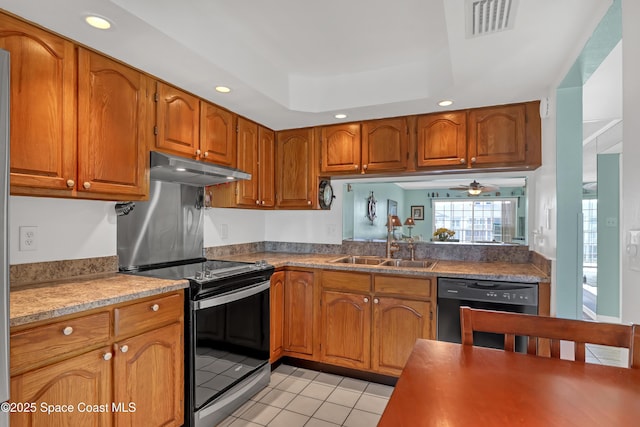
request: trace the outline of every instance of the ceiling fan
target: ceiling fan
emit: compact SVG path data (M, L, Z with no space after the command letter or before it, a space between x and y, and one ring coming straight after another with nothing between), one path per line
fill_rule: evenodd
M482 193L491 192L499 190L499 187L494 185L486 185L480 184L475 180L468 185L461 185L454 187L449 188L450 190L459 191L467 191L471 195L478 195Z

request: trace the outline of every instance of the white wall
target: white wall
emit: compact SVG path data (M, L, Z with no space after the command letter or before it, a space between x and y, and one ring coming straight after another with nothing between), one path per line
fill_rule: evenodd
M631 322L640 323L640 259L634 268L629 257L625 255L627 234L630 229L640 230L640 192L637 187L640 182L640 170L637 163L640 158L640 102L640 57L637 53L640 48L640 27L637 22L640 12L640 3L636 0L622 0L623 40L623 129L622 180L621 198L622 202L622 223L620 228L622 232L621 247L622 260L621 317L623 322Z
M16 264L110 256L114 256L117 252L116 216L113 202L109 202L11 196L9 202L10 264ZM19 226L37 226L37 251L19 251Z

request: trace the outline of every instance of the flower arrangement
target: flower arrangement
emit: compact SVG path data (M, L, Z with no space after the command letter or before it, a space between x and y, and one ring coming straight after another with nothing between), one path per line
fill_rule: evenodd
M437 238L437 240L441 241L445 241L449 239L455 235L455 231L443 227L435 230L433 234L433 236Z

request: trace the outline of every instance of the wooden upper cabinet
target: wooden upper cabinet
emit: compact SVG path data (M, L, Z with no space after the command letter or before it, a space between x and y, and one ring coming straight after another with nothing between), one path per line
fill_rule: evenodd
M198 158L200 154L199 129L200 102L198 98L171 86L158 81L157 86L157 131L156 146L159 150L187 157Z
M316 169L314 165L313 132L311 128L282 131L277 133L276 154L276 206L282 208L314 208L317 193L315 176Z
M360 171L361 163L361 144L360 123L354 124L345 124L321 127L321 166L320 170L322 173L345 172L356 173Z
M200 124L200 159L214 163L236 168L236 115L233 113L207 102L201 101Z
M525 104L510 105L473 109L469 113L469 129L468 136L469 140L468 151L471 164L478 165L492 165L524 163L527 148L525 131L526 127L526 108Z
M417 126L417 167L465 166L467 162L466 158L467 154L467 135L466 111L458 111L449 113L431 114L418 117Z
M11 56L10 129L11 146L10 173L12 193L19 194L27 187L64 190L75 189L76 168L76 66L74 45L68 41L8 16L0 13L0 48L9 51Z
M362 168L364 173L391 171L401 171L406 169L408 157L408 127L406 117L387 119L363 122L362 127Z
M254 207L259 204L259 189L258 132L258 125L241 117L237 120L237 153L238 151L237 168L251 174L251 180L242 180L237 182L237 205L244 206Z
M152 123L149 116L151 97L151 90L149 78L137 71L90 51L80 48L78 52L79 69L78 84L78 191L118 194L124 196L143 196L148 193L148 179L146 174L148 159L148 142L152 129Z
M259 125L258 129L259 165L259 197L261 207L275 207L275 132Z

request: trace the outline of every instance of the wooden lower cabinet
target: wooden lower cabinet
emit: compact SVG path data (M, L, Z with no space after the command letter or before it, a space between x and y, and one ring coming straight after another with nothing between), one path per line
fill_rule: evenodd
M23 411L24 407L16 406L17 411L10 414L10 423L11 427L26 426L30 427L41 426L111 426L111 392L112 364L109 359L105 360L104 354L111 354L111 347L105 347L61 362L25 373L11 378L11 405L31 404L29 411Z
M285 275L284 308L284 351L288 353L295 353L309 356L313 355L314 315L314 276L312 272L302 271L287 271Z
M328 291L322 291L322 325L321 358L323 362L360 369L368 369L370 365L371 310L370 301L368 295Z
M118 342L114 363L114 403L121 406L122 410L114 413L115 426L180 426L183 422L183 404L184 384L182 331L183 325L177 322L170 325Z
M400 375L402 370L417 339L422 338L431 338L431 303L427 301L418 301L388 297L375 297L374 301L373 318L372 369L383 374Z
M184 403L183 292L175 292L132 302L124 303L96 310L85 315L75 315L58 318L53 322L23 327L11 332L11 404L16 406L33 401L33 412L17 411L10 414L11 427L60 426L181 426L184 421ZM48 349L64 349L65 353L49 353ZM95 336L93 341L86 339L90 332ZM94 329L87 328L91 324L98 324ZM21 359L29 360L29 364L21 363ZM124 324L135 323L131 328ZM33 345L35 339L41 346Z
M277 271L271 276L270 299L270 363L273 363L281 357L284 351L284 316L285 308L284 303L285 299L284 295L285 289L285 271Z

